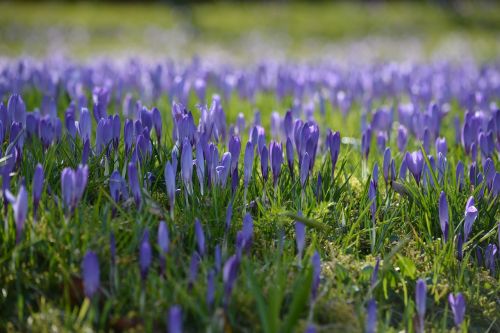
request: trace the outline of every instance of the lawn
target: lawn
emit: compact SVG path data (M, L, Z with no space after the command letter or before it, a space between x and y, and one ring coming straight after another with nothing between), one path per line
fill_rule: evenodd
M500 30L496 4L462 5L452 9L420 4L364 5L342 3L313 6L305 4L201 4L190 7L168 7L157 5L61 4L0 4L1 59L0 64L0 174L2 181L0 243L0 332L96 331L201 332L500 332L500 222L500 108L500 71L497 40ZM372 38L407 41L417 37L425 51L421 59L373 59L362 66L342 65L333 58L309 58L309 45L328 43L350 45ZM287 42L284 58L254 55L247 63L242 46L250 33ZM479 47L451 62L435 58L451 36L463 38L468 46ZM205 56L204 49L208 46L226 51L221 57ZM56 45L66 50L66 57L49 56ZM281 44L268 39L262 45L278 52ZM169 41L180 36L179 49L169 52ZM348 60L355 62L366 58L359 54ZM124 61L122 52L135 57Z

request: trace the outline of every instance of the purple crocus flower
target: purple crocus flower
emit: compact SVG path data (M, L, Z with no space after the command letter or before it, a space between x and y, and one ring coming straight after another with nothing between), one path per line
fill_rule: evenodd
M294 150L292 142L289 137L288 139L287 137L286 146L286 154L287 162L292 179L293 179L294 175Z
M400 152L406 151L405 150L407 145L408 137L408 132L406 128L402 125L400 125L398 129L397 138L397 145Z
M132 146L134 141L134 130L133 121L129 119L128 118L125 122L124 129L124 136L125 154L128 156L132 150Z
M44 173L42 165L38 163L35 169L34 175L33 178L32 188L33 206L34 216L37 216L37 213L42 193L44 181Z
M338 131L333 133L330 130L327 135L326 143L330 152L330 156L332 168L332 180L334 179L334 175L335 169L337 163L340 150L340 134Z
M7 105L7 111L12 118L12 121L20 123L24 125L26 120L26 107L23 100L20 95L16 94L14 94L9 97Z
M368 333L375 333L377 328L377 305L376 301L373 298L368 301L367 306L367 315L366 319L365 332Z
M83 166L81 165L75 170L70 168L66 168L62 170L61 177L61 182L63 203L67 213L68 214L72 213L77 206L81 199L85 190L87 184L88 176L88 165Z
M188 283L188 287L191 288L194 283L197 279L199 266L200 262L200 257L198 253L194 251L191 257L189 269Z
M371 142L371 129L368 127L367 129L363 131L362 136L361 143L361 147L362 157L365 159L367 159L369 154Z
M229 202L228 206L226 210L225 228L226 232L230 229L232 216L233 211L233 207L232 202Z
M312 270L313 270L312 275L311 296L311 300L314 302L317 296L318 291L320 282L321 268L321 259L319 254L316 250L311 258Z
M374 288L378 278L378 274L380 266L380 257L377 257L376 263L372 273L370 284L372 289Z
M154 107L151 112L152 114L152 119L153 127L154 127L157 138L158 143L161 143L162 131L162 120L160 111L155 107Z
M79 134L82 140L82 142L89 141L90 139L92 126L92 122L90 113L87 108L82 108L80 115L80 119L78 124Z
M269 156L267 147L264 144L261 150L260 149L261 164L261 168L262 176L264 180L264 183L267 182L268 176L268 166Z
M448 150L447 146L447 142L445 138L437 138L435 143L436 149L437 154L441 153L442 154L445 156L446 156Z
M302 258L302 254L305 246L305 237L306 235L305 226L302 222L296 221L295 224L296 243L297 247L298 255L299 258ZM300 213L299 211L299 215L301 215Z
M368 195L370 203L370 210L372 218L373 223L375 223L376 217L376 212L377 208L376 204L376 196L377 192L375 184L373 180L370 181Z
M384 180L386 184L387 185L389 181L389 176L392 158L391 155L391 151L389 147L387 147L384 152L383 165L383 172Z
M424 151L428 154L430 153L431 141L431 134L429 129L427 128L425 128L422 139L422 144Z
M202 225L198 218L197 219L196 217L194 226L196 239L197 243L198 253L202 258L205 254L205 237Z
M168 317L168 333L182 333L182 310L180 306L176 305L170 307Z
M231 174L233 174L235 169L238 167L238 163L241 150L241 144L239 136L235 135L230 137L228 145L229 152L230 152L232 157L231 164Z
M119 202L122 198L122 197L129 196L126 194L127 190L126 185L124 180L119 171L115 170L110 176L109 182L110 194L112 198L115 202Z
M454 295L451 292L448 297L449 304L453 314L455 326L459 327L462 323L464 319L465 315L466 304L465 303L465 299L461 292Z
M215 299L215 271L216 270L212 269L208 272L207 277L207 285L206 298L207 306L211 308L213 304Z
M385 132L379 131L377 134L376 140L376 144L379 151L381 152L385 150L386 149L387 135Z
M128 176L129 186L134 198L135 204L138 209L140 209L142 205L142 194L140 185L139 180L137 166L132 162L128 164Z
M244 159L244 185L246 189L248 185L251 177L252 172L252 168L254 157L254 148L252 142L248 141L246 145Z
M143 234L140 246L139 253L139 264L141 275L142 280L145 281L147 277L152 261L152 251L151 246L149 240L149 231L146 229Z
M496 255L498 251L497 245L493 244L488 244L485 251L485 264L486 268L490 270L491 274L493 275L495 274L496 264Z
M20 240L20 237L27 217L28 209L28 193L24 185L21 185L18 192L17 196L15 196L8 190L5 192L7 199L11 204L14 212L14 218L16 226L16 240L17 244Z
M167 191L169 199L170 207L171 212L173 212L175 200L175 192L176 188L175 183L175 172L173 168L171 163L167 161L166 165L165 166L164 175L166 186Z
M407 167L406 158L403 158L403 159L400 165L399 172L399 178L403 180L406 180L407 176Z
M283 152L282 145L274 141L272 141L270 145L270 149L271 167L273 175L273 184L276 188L281 171L281 166L283 163Z
M457 259L460 261L464 260L463 259L463 246L464 240L462 235L463 234L459 232L457 239Z
M424 320L426 309L426 299L427 287L425 281L419 278L416 284L416 291L415 298L416 308L419 322L418 328L418 332L424 332Z
M464 166L462 162L463 161L458 161L457 165L456 166L456 173L455 171L456 178L456 182L459 190L463 190L462 189L464 185Z
M203 196L204 191L205 173L205 162L203 149L202 145L199 141L196 146L196 159L195 163L196 167L196 171L200 187L200 191Z
M443 235L443 236L445 243L448 239L449 227L449 219L448 204L446 196L446 194L442 191L439 198L439 214L440 224Z
M248 213L244 216L243 221L242 230L238 232L237 237L237 242L236 240L238 253L247 252L250 248L252 243L253 237L253 220L250 214Z
M112 118L112 136L113 146L116 151L117 149L120 141L121 125L121 121L119 115L115 114Z
M478 211L476 207L474 205L474 198L471 196L468 200L466 206L465 212L464 229L464 242L466 242L472 230L472 226L478 215Z
M406 152L405 159L406 165L412 174L418 185L420 181L422 174L424 163L423 156L421 152L422 151L417 151L410 153Z
M300 180L302 187L303 189L304 187L306 182L309 174L309 167L310 161L309 154L306 152L302 158L301 164L300 167Z
M225 263L223 269L224 294L224 305L226 308L229 304L230 297L236 281L238 274L239 267L240 263L240 259L238 255L232 255Z
M183 142L183 146L181 154L181 172L183 180L186 190L187 194L191 195L193 190L192 183L193 162L192 153L192 148L189 142L186 137Z
M169 244L170 244L168 228L165 222L166 221L160 221L158 229L158 234L157 239L158 245L161 251L161 256L163 257L168 253L169 249Z
M84 292L86 297L91 298L95 295L99 288L100 282L100 272L98 258L95 252L88 250L83 258L82 267L82 276L84 288Z

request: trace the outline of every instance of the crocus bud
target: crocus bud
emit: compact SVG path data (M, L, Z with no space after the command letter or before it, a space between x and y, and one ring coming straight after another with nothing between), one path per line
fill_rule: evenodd
M100 272L98 258L96 254L92 251L87 251L83 259L82 266L82 275L85 297L92 298L99 289L100 281Z
M321 268L321 259L319 254L316 250L311 258L312 270L312 275L311 296L311 300L314 302L317 296L318 291L320 282Z
M36 216L40 201L42 193L44 181L44 173L43 168L41 164L37 164L34 174L32 188L33 204L34 216Z
M234 171L238 166L238 162L240 154L241 148L241 144L239 136L234 135L230 137L228 145L229 152L230 152L232 157L231 164L231 174L235 172Z
M426 299L427 287L425 281L421 279L417 280L416 289L415 299L416 307L419 323L418 328L418 332L424 333L424 320L426 309Z
M449 226L449 222L448 203L446 197L446 195L443 190L440 195L439 202L439 214L440 224L443 235L443 236L445 243L448 239Z
M246 145L244 160L244 186L247 187L249 183L251 176L254 157L254 150L252 142L248 141Z
M83 142L90 140L92 126L92 122L90 113L87 108L82 108L80 115L80 119L78 124L79 128L79 134Z
M383 163L383 174L384 180L386 184L387 185L389 181L389 176L391 164L392 157L391 156L391 151L389 147L388 146L385 150L384 154Z
M267 147L264 144L260 152L261 162L261 168L262 176L264 180L264 184L267 181L268 177L268 166L269 156Z
M292 179L294 178L294 150L292 142L290 139L291 138L287 138L286 145L286 154L287 162Z
M466 206L465 212L464 229L464 242L466 242L472 230L472 226L478 215L478 211L476 207L474 205L474 198L471 196L468 200Z
M154 107L151 112L152 112L152 119L153 127L154 127L158 142L159 143L161 143L162 131L162 120L160 111L155 107Z
M205 254L205 237L202 226L198 218L197 219L196 217L194 226L197 244L198 252L202 258Z
M306 182L309 174L309 167L310 161L309 154L306 152L302 158L300 169L300 181L303 188L304 188Z
M139 264L141 276L142 280L145 281L147 277L152 260L152 251L149 240L149 231L146 229L143 234L140 246L139 253Z
M169 309L168 320L168 333L182 333L182 310L179 305L174 305Z
M175 172L170 162L167 162L165 167L164 174L167 192L169 198L170 206L170 210L173 211L175 200L175 192L176 188L175 183Z
M305 227L303 223L296 220L295 225L296 243L297 247L298 257L302 259L302 255L305 245Z
M18 193L15 197L8 189L6 192L7 200L11 203L14 213L14 218L16 226L16 242L20 242L20 237L22 233L27 216L28 210L28 193L24 185L21 185Z
M270 145L271 168L272 169L273 177L273 183L276 187L278 180L281 170L281 166L283 163L283 154L282 145L274 141L272 141Z
M131 162L131 163L128 164L128 176L129 186L133 196L137 208L140 209L142 205L142 194L140 185L139 180L137 168L135 164Z
M232 291L237 278L240 263L240 259L237 255L233 255L228 259L224 265L223 270L224 294L224 307L228 307Z
M397 145L400 152L406 151L405 150L407 145L408 137L408 132L406 128L402 125L400 125L398 129L397 138Z
M436 153L438 154L440 153L446 156L448 150L447 145L446 139L444 138L437 138L435 143L436 149Z
M422 174L424 164L423 157L421 151L417 151L410 153L406 152L405 159L406 165L419 185L420 181Z
M169 242L170 244L168 228L164 220L159 223L158 232L158 245L161 251L161 255L164 256L168 253L169 249Z
M365 332L368 333L374 333L376 332L377 324L377 305L375 299L374 300L373 298L368 301L367 306L367 312L365 328Z
M192 185L193 158L192 157L192 148L187 138L183 141L183 146L181 154L181 172L182 178L187 192L190 196L193 190Z
M449 304L453 314L454 322L456 327L459 327L462 323L464 319L465 315L465 310L466 306L464 297L461 293L457 293L455 296L451 293L450 293L448 298Z

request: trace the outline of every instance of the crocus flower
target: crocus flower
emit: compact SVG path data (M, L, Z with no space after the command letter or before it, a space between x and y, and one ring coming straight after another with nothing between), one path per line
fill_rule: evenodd
M334 179L334 175L335 169L337 163L340 150L340 134L338 131L332 133L330 130L327 135L326 143L330 152L330 157L332 168L332 180Z
M139 264L141 275L142 280L145 281L147 277L152 260L152 251L149 240L149 231L146 229L143 234L140 246L139 253Z
M197 279L199 266L200 262L200 257L198 253L194 252L193 253L191 257L189 269L188 284L189 288L191 288L194 283Z
M99 289L100 281L100 272L98 258L95 252L88 250L83 258L82 267L82 276L84 288L85 296L91 299Z
M12 121L20 123L24 125L25 124L26 116L26 107L23 100L20 95L16 94L14 94L9 97L7 105L7 111L12 117Z
M168 195L170 204L170 211L173 212L175 200L175 192L176 188L175 183L175 172L173 168L171 163L167 161L166 166L165 164L164 176Z
M264 184L267 181L268 177L268 166L269 156L268 151L265 145L264 144L260 152L261 162L261 168L262 176L264 180Z
M252 172L252 168L254 157L254 148L252 142L248 141L246 145L245 153L244 158L244 183L245 189L248 185L251 177Z
M158 143L161 143L162 131L162 120L160 111L155 107L154 107L151 112L152 114L152 119L153 127L154 127L157 138Z
M376 263L372 273L371 280L371 286L372 290L374 288L378 278L378 274L380 266L380 257L377 257Z
M215 299L215 273L214 269L212 269L208 272L207 277L207 287L206 298L207 306L211 308L213 304Z
M271 167L273 175L273 184L276 188L277 182L281 172L281 166L283 163L283 154L282 145L274 141L272 141L270 145L270 149Z
M455 171L456 178L456 182L459 189L461 191L464 185L464 166L462 162L460 161L459 160L456 166L456 173Z
M375 187L375 189L378 189L379 170L378 164L379 163L375 162L373 167L372 174L371 178L374 183Z
M225 263L223 269L224 294L224 305L226 308L229 304L230 297L235 283L237 278L240 262L238 255L232 255Z
M309 165L310 161L309 154L306 152L302 158L301 164L300 167L300 180L302 187L303 189L304 187L306 182L309 174Z
M311 258L312 270L313 270L312 275L311 296L311 300L314 302L317 296L318 291L320 282L321 266L321 259L319 254L316 250Z
M367 312L365 328L365 332L368 333L374 333L376 332L377 324L377 305L376 301L373 298L368 301L366 310Z
M376 144L379 151L381 152L385 150L386 148L387 136L385 132L378 131L376 139Z
M41 164L37 164L34 174L33 179L32 188L33 204L34 216L36 216L40 201L42 193L44 181L44 173L43 168Z
M405 159L406 165L419 185L420 181L422 174L424 163L423 156L421 152L422 151L417 151L410 153L406 152Z
M437 138L435 143L437 155L438 154L440 153L446 156L448 148L447 147L447 143L445 138Z
M233 171L238 167L238 163L241 150L241 144L239 136L235 135L230 137L228 145L229 152L230 152L232 157L231 164L231 174L235 172Z
M294 150L292 142L289 137L288 139L287 137L286 146L286 154L287 162L292 179L293 179L294 175Z
M392 158L391 155L391 151L389 147L387 147L384 152L383 165L383 172L384 180L386 184L387 185L389 181L389 176Z
M428 154L430 153L431 139L431 134L429 129L427 128L425 128L422 139L422 144L424 151Z
M173 305L175 306L170 307L168 317L168 333L182 333L182 309L177 305Z
M408 132L406 128L402 125L400 125L398 129L397 138L397 145L400 152L406 151L405 150L407 145L408 137Z
M197 244L199 254L202 258L205 254L205 236L203 230L203 228L198 218L197 219L196 217L194 226Z
M230 229L232 216L233 211L233 207L232 202L229 202L228 206L226 210L226 214L225 225L226 232Z
M121 175L116 169L111 175L109 180L110 194L112 198L115 202L119 202L120 200L124 200L128 199L128 191L127 186L125 181Z
M202 144L199 141L196 147L196 171L200 187L200 191L203 196L204 191L205 173L205 162Z
M79 130L79 134L82 140L82 142L89 141L90 139L91 132L92 126L92 122L90 113L87 108L82 108L80 115L80 119L78 125Z
M131 162L131 163L128 164L128 176L129 186L134 198L135 203L138 209L140 209L142 205L142 197L141 186L140 188L138 173L137 168L135 164Z
M306 236L305 226L302 222L296 221L295 224L295 228L296 242L298 254L299 258L302 258L302 254L305 246L305 234Z
M466 309L465 299L461 292L454 295L451 292L448 297L449 304L453 314L455 326L459 327L462 323L464 319L465 315L465 307Z
M253 235L253 220L250 214L248 213L244 216L243 221L242 230L238 232L237 237L237 246L238 253L247 252L250 248L252 243Z
M448 203L446 197L446 195L443 190L440 195L439 202L439 214L440 224L443 235L445 242L448 240L449 224L449 220Z
M161 255L164 256L168 253L169 249L169 242L170 244L168 228L164 220L159 223L158 232L157 240L158 244L158 245L161 251Z
M28 193L24 185L21 185L18 192L17 196L15 196L8 190L5 192L7 199L11 204L13 208L14 214L14 218L16 226L16 242L19 242L22 231L27 217L28 209Z
M497 245L493 244L488 244L485 251L485 264L486 268L490 270L490 271L493 276L495 274L496 264L496 255L498 251Z
M464 240L462 235L463 234L459 232L457 239L457 259L460 261L464 260L463 259L463 246Z
M67 213L68 214L72 213L77 206L83 195L85 188L87 184L88 176L88 166L80 166L75 170L68 168L64 168L61 174L61 179L62 193L63 203Z
M418 329L419 332L424 332L424 320L426 309L426 299L427 287L425 281L421 279L418 279L416 286L416 291L415 300L417 313L419 322Z
M472 230L472 226L478 215L478 211L476 207L474 205L474 198L471 196L468 200L466 206L465 212L464 229L464 242L466 242Z
M371 142L371 131L369 127L362 133L361 146L362 157L365 159L367 159L369 154Z
M132 146L134 141L134 134L133 121L129 119L128 118L125 122L124 129L124 135L125 155L126 153L127 157L132 150Z
M368 195L370 203L370 210L372 218L373 223L375 223L376 217L376 208L377 210L376 203L376 197L377 191L376 193L376 188L375 184L373 180L370 181Z

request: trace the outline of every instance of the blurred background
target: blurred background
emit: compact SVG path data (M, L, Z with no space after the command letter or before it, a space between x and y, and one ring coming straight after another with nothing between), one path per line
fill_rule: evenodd
M250 62L263 59L314 60L332 59L363 63L370 60L413 60L438 59L455 60L467 58L482 60L497 58L500 53L500 2L474 2L446 1L434 2L339 2L319 1L231 2L197 1L85 2L67 1L45 2L10 1L0 3L0 57L26 56L41 57L67 56L79 59L104 56L111 57L168 57L174 59L189 59L196 55L211 59Z

